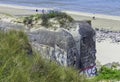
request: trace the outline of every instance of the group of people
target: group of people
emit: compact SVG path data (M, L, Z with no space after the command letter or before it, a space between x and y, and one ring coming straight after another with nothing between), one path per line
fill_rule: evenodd
M43 9L41 11L43 15L45 12L45 10ZM34 11L39 12L39 10L37 9Z
M41 11L42 14L45 14L46 11L43 9ZM94 21L96 19L94 15L92 18ZM34 11L39 12L39 10L37 9ZM50 9L50 11L51 11L51 10ZM48 12L48 11L47 10L47 12Z

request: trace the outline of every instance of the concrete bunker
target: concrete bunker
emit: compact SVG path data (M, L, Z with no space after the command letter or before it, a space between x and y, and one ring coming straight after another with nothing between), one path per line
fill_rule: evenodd
M97 73L95 61L96 59L95 52L96 54L95 36L95 32L91 26L90 21L89 23L85 21L77 21L76 23L75 21L76 27L74 31L69 31L65 29L60 29L56 31L43 30L39 30L31 33L32 34L29 34L30 39L34 48L35 48L41 53L44 58L47 58L58 63L59 65L66 66L70 66L75 67L75 68L80 70L89 77L94 76L96 76Z

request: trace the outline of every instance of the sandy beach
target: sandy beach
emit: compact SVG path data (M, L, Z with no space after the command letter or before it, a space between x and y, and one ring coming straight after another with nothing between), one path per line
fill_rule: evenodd
M120 31L120 17L116 16L110 16L104 15L94 14L86 13L78 12L74 12L64 11L67 13L72 16L75 20L91 20L92 22L92 27L94 28L98 28L102 29L100 28L108 29L114 31L114 30L116 31ZM97 52L96 56L97 54L97 60L100 61L101 65L102 64L110 63L114 61L116 62L120 62L120 44L112 43L109 42L109 40L104 40L106 41L99 43L98 41L96 44ZM25 16L38 13L37 11L36 13L34 9L31 10L26 8L10 7L8 5L8 7L4 5L5 6L1 5L0 6L0 14L9 14L15 16ZM95 19L91 18L94 16L95 16Z
M62 11L67 13L74 18L76 20L91 20L92 22L93 29L94 28L102 28L111 30L115 30L116 31L120 30L119 26L120 28L120 17L118 16L114 16L104 15L96 14L88 13L78 12L66 11ZM40 12L35 12L36 8L37 7L29 7L19 6L1 5L0 3L0 13L4 14L8 14L16 16L25 16L33 14L40 13ZM38 8L39 11L41 11L43 9L48 10L53 8L46 9L48 8ZM94 16L95 16L95 19L91 18Z
M107 15L93 14L89 13L77 12L73 12L65 11L70 15L76 20L91 20L92 24L93 29L94 28L98 28L102 29L102 28L114 31L120 31L120 27L119 29L120 25L120 17L118 16L111 16ZM95 18L96 19L93 19L93 15Z
M71 12L67 12L68 14L72 16L75 20L91 20L92 24L92 26L93 28L106 29L113 31L120 31L120 17L116 16L111 16L103 15L95 14L85 13ZM110 43L112 42L108 39L104 40L105 41L98 43L100 42L96 42L96 48L97 52L96 54L96 58L101 64L102 65L109 63L115 62L119 62L120 64L120 42L118 43ZM91 17L95 16L95 20L93 20L93 18Z
M107 63L118 62L120 63L120 44L116 43L110 43L109 39L107 40L106 40L100 43L97 42L96 44L97 54L96 53L97 57L97 60L103 65Z
M10 5L0 4L0 13L3 14L9 14L15 16L25 16L39 13L43 10L41 9L43 9L47 11L48 10L52 10L52 8L43 8L31 7L23 6L19 6L15 5L17 6L13 5ZM36 12L36 9L40 11L38 12Z
M0 13L2 14L6 14L16 16L24 16L34 14L37 12L25 9L21 9L9 7L0 6Z

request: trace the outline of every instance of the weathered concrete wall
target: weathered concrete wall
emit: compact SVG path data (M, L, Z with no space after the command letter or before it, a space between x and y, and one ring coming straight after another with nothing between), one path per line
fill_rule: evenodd
M78 22L74 22L74 28L72 28L68 31L69 30L62 29L55 31L43 30L39 30L32 32L26 31L28 30L23 28L25 27L22 25L15 25L11 23L5 22L0 21L0 30L7 31L11 29L19 30L23 30L28 34L31 44L35 50L39 51L44 58L47 58L51 60L52 61L56 61L59 65L66 66L73 66L78 69L80 70L89 77L91 76L95 76L97 71L96 69L95 58L96 60L95 52L96 54L95 39L95 32L92 28L90 24L84 21Z
M96 61L95 52L96 54L95 43L95 32L92 28L90 24L84 21L81 21L76 23L76 28L73 28L69 30L61 29L57 31L53 31L43 30L36 31L32 33L31 32L30 38L33 45L43 56L50 59L55 61L59 64L63 66L73 66L78 69L83 70L81 71L89 77L90 76L95 76L97 71L96 68L95 59ZM39 47L38 45L39 43Z
M95 43L96 45L95 41L96 43L95 36L95 32L89 24L82 22L84 23L80 23L79 28L80 28L79 31L80 36L81 34L80 47L80 58L79 58L81 62L80 66L83 72L86 73L87 76L96 76L96 71L97 73L95 61L96 59L95 52L96 54L96 47Z
M90 22L82 21L76 21L75 24L76 24L76 28L72 28L70 31L70 32L72 35L75 41L77 50L78 50L78 55L76 55L76 67L77 69L81 69L81 71L89 77L92 76L96 76L97 73L95 61L96 59L95 52L96 54L96 44L95 46L96 42L96 36L95 32L91 26L91 23Z
M71 34L63 29L60 29L60 30L53 32L55 31L42 30L36 31L30 34L29 37L31 41L33 46L41 53L42 53L43 57L46 57L50 59L50 60L54 60L55 61L59 64L65 66L74 66L75 64L75 58L74 60L75 54L76 56L78 52L77 51L76 47L75 42Z

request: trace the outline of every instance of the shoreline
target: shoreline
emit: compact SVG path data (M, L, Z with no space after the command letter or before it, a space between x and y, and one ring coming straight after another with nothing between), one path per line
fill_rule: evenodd
M75 20L77 21L86 20L90 20L93 28L105 29L115 31L120 31L120 17L118 16L103 15L87 13L80 12L70 11L63 11L61 12L65 12L69 15ZM14 16L19 16L17 17L22 16L27 16L35 14L38 14L42 12L38 12L34 11L37 9L34 7L31 8L31 7L24 8L24 6L19 6L17 7L13 5L14 6L5 5L1 5L0 3L0 14L8 14ZM93 19L93 16L95 16L95 19ZM42 9L41 7L40 10ZM50 9L52 9L51 7ZM48 8L47 10L49 10ZM29 9L30 8L32 9Z
M93 28L95 29L96 28L109 30L114 31L120 31L120 16L113 16L109 15L95 14L82 12L70 11L62 11L60 12L64 12L71 16L75 21L79 21L83 20L81 21L86 20L90 20ZM52 8L48 8L50 9L44 8L30 7L26 6L9 5L6 4L0 4L0 14L7 14L15 16L27 16L35 14L38 14L42 12L40 11L44 9L46 13L47 11L48 10L55 10ZM36 8L38 9L38 12L36 12ZM92 18L95 17L95 19Z
M40 7L28 6L19 5L13 4L1 4L0 2L0 7L4 7L5 9L5 7L9 8L18 9L24 10L33 11L36 9L40 10L40 11L44 9L44 10L48 11L46 10L59 10L66 13L71 14L84 16L88 17L92 17L95 16L97 18L106 19L115 20L119 20L120 22L120 16L114 15L110 15L95 13L82 12L78 11L72 11L71 9L71 11L56 9L58 8L48 8L42 7L44 8Z
M66 11L62 11L65 12L71 16L76 20L91 20L92 26L94 28L104 29L108 29L109 31L113 30L112 31L116 30L114 31L119 31L120 34L120 18L117 18L117 21L115 16L115 19L113 15L112 17L104 15L107 17L105 17L101 15L96 16L96 13L95 16L96 17L93 21L92 16L93 18L94 14L86 13L78 12ZM105 42L98 43L97 41L96 47L97 51L96 55L98 60L103 64L110 62L117 61L119 61L119 56L120 58L119 54L120 54L119 48L120 50L120 44L112 43L111 44L108 40L110 39L106 40L103 41ZM38 12L36 13L35 11L24 8L25 9L21 9L17 7L15 8L7 6L4 5L4 7L0 5L0 13L2 14L6 14L4 13L10 14L16 16L23 16L35 14L40 13ZM103 36L102 38L98 39L100 40L104 39L104 38ZM112 39L115 38L112 35L113 35L113 32L111 35L113 37ZM106 38L107 37L108 37L110 36L107 36L105 37L105 40ZM100 34L100 35L101 36L103 33ZM119 40L120 42L120 39L118 39ZM116 34L115 35L116 37Z
M83 16L90 17L92 18L93 16L97 18L104 19L117 20L119 20L120 22L120 16L110 15L101 14L95 13L89 13L76 11L62 11L67 13L70 14L79 15Z
M43 9L48 10L53 9L55 8L46 8L38 7L26 6L22 5L10 4L0 4L0 7L6 7L13 8L20 9L33 10L37 9L42 10Z

